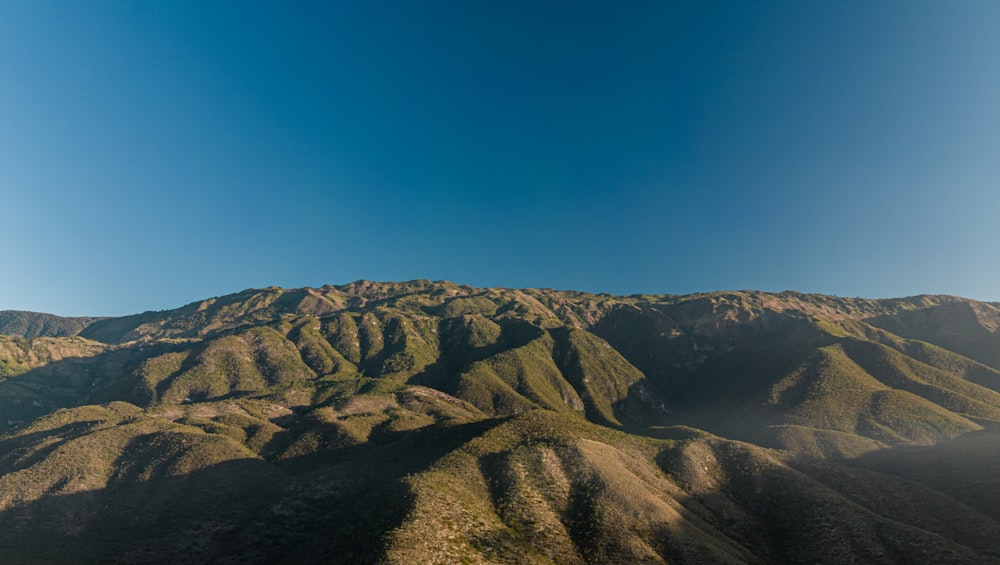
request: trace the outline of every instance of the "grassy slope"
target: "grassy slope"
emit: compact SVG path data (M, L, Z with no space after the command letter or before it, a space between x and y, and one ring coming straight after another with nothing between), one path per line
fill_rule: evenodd
M52 337L68 337L76 335L89 325L103 318L93 317L78 317L70 318L41 313L21 311L0 311L0 335L16 336L25 338Z
M0 336L0 378L22 374L31 369L67 359L91 357L105 351L106 345L79 337L43 337L29 338L14 336Z
M899 479L827 463L824 472L794 466L764 449L707 436L680 441L644 440L550 413L532 412L513 418L441 459L429 469L406 480L414 494L414 505L403 523L388 536L386 560L391 563L433 562L456 563L584 562L713 563L783 562L840 563L852 558L872 563L892 563L901 555L917 555L934 562L997 562L997 524L973 509ZM898 496L895 501L865 500L881 489ZM952 519L941 519L936 508Z
M947 562L996 562L995 519L974 510L973 498L930 481L918 486L895 478L900 466L886 463L877 474L864 467L791 459L789 453L843 460L891 446L928 445L1000 422L1000 371L937 345L901 337L866 322L962 304L948 296L872 301L790 293L716 293L678 297L622 297L542 290L477 289L447 283L359 283L318 289L248 291L169 311L96 322L84 334L114 345L85 340L0 340L0 359L10 374L0 385L0 416L16 422L0 448L1 514L13 524L0 551L6 561L77 558L134 562L219 559L357 562L381 557L390 562L707 562L838 562L851 556L869 562L890 562L900 555ZM685 424L787 450L784 454L664 426ZM656 440L611 430L634 432L682 440ZM61 406L69 410L17 427ZM27 543L50 535L57 544ZM975 319L989 327L987 312Z

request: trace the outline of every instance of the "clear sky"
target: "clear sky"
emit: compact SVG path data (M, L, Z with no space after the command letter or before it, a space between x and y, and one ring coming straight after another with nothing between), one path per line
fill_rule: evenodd
M67 315L114 315L166 308L251 287L338 284L359 280L446 279L479 286L542 287L623 293L680 293L724 289L796 290L873 298L939 292L1000 301L1000 1L592 2L390 2L185 2L0 0L0 309L27 309Z

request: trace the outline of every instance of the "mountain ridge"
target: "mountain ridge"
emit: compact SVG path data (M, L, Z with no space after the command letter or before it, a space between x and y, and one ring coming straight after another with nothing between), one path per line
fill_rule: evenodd
M28 338L41 337L66 337L78 334L83 329L92 323L104 319L103 317L65 317L44 313L15 310L0 310L0 335L10 335Z
M6 562L277 562L679 562L891 563L917 559L948 563L1000 563L1000 520L969 491L940 482L936 469L969 484L992 485L990 445L1000 445L1000 358L996 357L1000 307L959 297L924 295L895 299L857 299L791 292L732 291L678 295L613 295L543 289L478 288L442 281L415 280L396 283L363 282L298 289L251 289L158 312L91 320L71 336L0 335L0 493L0 517L19 526L0 533L0 557ZM918 461L928 470L915 474L909 461Z
M847 298L830 295L792 291L771 292L754 290L716 291L687 294L642 294L618 295L546 288L525 288L489 287L479 288L443 280L416 279L402 282L383 282L361 279L341 285L325 285L318 287L284 288L276 286L249 289L208 299L195 301L176 308L152 310L126 316L65 318L56 315L12 310L0 311L0 320L18 315L41 316L68 321L78 321L81 330L97 321L163 317L180 313L210 309L217 302L232 304L241 298L271 294L284 297L291 302L296 294L303 300L308 297L317 300L336 298L343 300L354 299L354 304L397 298L422 292L434 292L451 296L480 296L499 293L518 293L535 298L544 297L550 304L565 306L568 301L578 301L583 298L593 303L607 303L688 302L702 300L743 298L758 308L793 303L798 307L816 313L837 313L836 306L847 307L838 315L863 319L878 315L956 303L979 304L1000 310L1000 303L978 301L951 295L923 294L897 298ZM27 337L39 337L20 334L14 324L0 325L0 334ZM345 304L331 300L331 307L343 308ZM323 309L314 302L311 306ZM46 334L45 337L61 337Z
M200 311L211 308L215 302L232 303L243 297L272 293L280 295L306 295L317 300L328 299L332 296L346 299L353 298L363 304L369 301L385 300L430 291L458 296L480 296L492 293L511 292L524 293L532 297L562 298L563 302L585 298L591 301L626 303L677 301L684 302L715 298L730 299L737 297L747 298L759 308L793 302L796 306L813 312L830 314L836 312L835 306L848 307L838 315L861 319L878 316L863 309L880 308L882 314L894 313L954 303L984 305L1000 311L1000 302L987 302L945 294L923 294L892 298L849 298L823 294L794 291L724 290L686 294L653 294L637 293L625 295L545 288L474 287L445 280L416 279L399 282L385 282L361 279L353 282L339 285L328 284L317 287L286 288L275 286L248 289L163 310L152 310L121 316L95 316L65 317L54 314L14 310L0 310L0 335L18 335L22 337L61 337L78 333L95 322L143 317L162 317L186 311ZM48 320L64 324L66 329L58 326L47 330L43 323ZM332 303L333 308L342 308L344 304Z

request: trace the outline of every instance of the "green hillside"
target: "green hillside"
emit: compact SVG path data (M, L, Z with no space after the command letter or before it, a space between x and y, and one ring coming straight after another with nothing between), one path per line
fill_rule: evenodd
M402 563L902 563L1000 563L1000 520L991 504L993 456L1000 415L1000 377L991 343L1000 324L996 306L953 297L864 300L795 293L740 292L626 297L540 289L486 289L424 280L398 283L361 282L313 289L267 288L202 301L173 310L91 321L66 335L0 336L0 519L0 563L281 562Z
M15 336L26 338L49 337L67 337L77 335L90 324L103 319L96 317L74 317L70 318L41 313L21 311L11 311L0 311L0 335Z

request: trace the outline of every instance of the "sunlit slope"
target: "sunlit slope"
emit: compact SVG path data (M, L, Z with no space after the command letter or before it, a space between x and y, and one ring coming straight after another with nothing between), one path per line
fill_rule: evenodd
M87 322L77 336L0 335L0 520L0 562L284 562L685 563L998 562L998 518L975 488L990 488L992 438L1000 418L1000 372L991 365L992 305L951 297L864 300L794 293L741 292L623 297L541 289L481 289L444 282L358 283L310 289L267 288L202 301L174 310Z
M110 347L77 336L78 355L27 356L40 342L11 337L0 361L10 378L0 385L0 405L10 421L23 422L56 408L121 400L143 406L250 397L287 397L285 401L309 406L364 391L387 391L418 384L464 399L489 416L508 416L538 407L582 416L594 422L639 432L645 426L684 424L751 441L844 456L884 446L928 443L998 421L1000 371L931 343L905 339L867 323L960 305L989 312L992 306L942 296L878 301L783 293L716 293L703 295L618 297L544 290L483 289L425 281L378 283L362 281L347 286L292 290L272 288L207 300L175 310L93 322L82 335L104 339Z
M124 403L68 410L43 419L3 442L0 512L8 526L1 534L6 562L156 562L238 560L242 562L365 562L604 563L608 562L839 563L852 558L874 563L897 563L899 555L916 555L937 563L998 562L1000 526L975 508L914 483L855 467L787 461L787 455L683 429L668 430L674 439L641 438L543 409L500 420L477 420L474 411L458 409L448 418L434 418L434 400L394 395L361 395L341 406L329 408L327 419L307 418L291 425L277 405L230 401L190 406L182 414L162 408L145 411ZM251 449L255 442L236 431L245 423L277 420L292 437L277 442L286 447ZM425 426L390 428L379 424L403 419L405 414L429 418ZM333 422L354 417L356 436L328 429Z
M362 306L319 314L300 313L301 308L270 316L267 323L251 324L239 316L213 330L198 329L160 337L160 326L151 334L143 334L96 357L78 360L92 380L59 378L62 368L57 364L41 366L0 385L0 393L44 386L49 395L34 411L21 408L18 419L39 415L53 408L121 400L143 406L208 401L234 397L289 396L291 402L306 406L369 390L389 391L420 383L466 400L490 416L508 415L540 407L589 417L610 425L641 424L663 412L663 400L639 372L599 337L563 324L535 300L497 293L517 304L528 301L533 322L511 310L487 316L469 311L466 297L441 297L439 288L428 296L407 294L388 301L355 299ZM241 302L232 297L211 304L225 303L229 312L268 312L282 296L302 294L268 289ZM188 319L191 307L171 314L156 314L161 320Z

